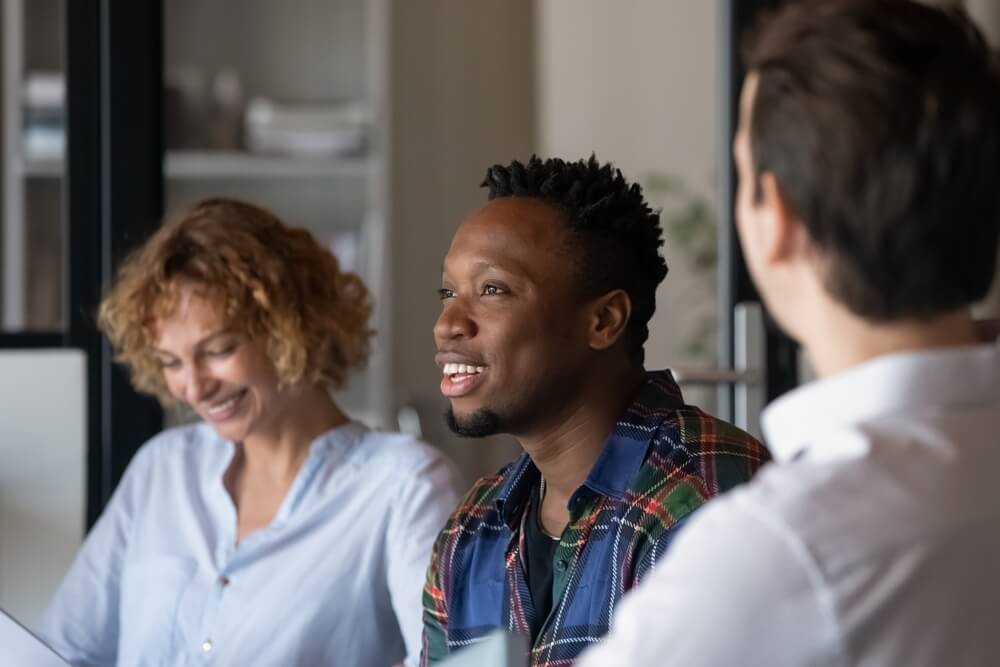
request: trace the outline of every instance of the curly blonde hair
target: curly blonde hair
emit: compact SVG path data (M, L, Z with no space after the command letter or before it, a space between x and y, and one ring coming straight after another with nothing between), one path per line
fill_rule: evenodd
M283 387L303 383L342 387L350 370L363 367L367 361L372 330L368 327L372 308L369 292L357 274L342 271L336 258L305 229L287 226L274 214L255 205L231 199L215 198L201 201L160 227L144 245L127 257L120 269L115 282L99 306L98 325L116 350L116 360L128 367L135 389L158 397L165 404L173 403L153 350L157 324L174 311L181 286L189 285L204 289L223 307L228 325L263 343Z

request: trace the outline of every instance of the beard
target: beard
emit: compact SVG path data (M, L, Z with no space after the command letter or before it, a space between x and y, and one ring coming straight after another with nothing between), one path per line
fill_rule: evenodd
M510 434L516 438L537 428L555 413L561 412L567 402L573 400L573 393L566 388L583 386L584 368L582 364L571 364L569 368L551 369L540 377L533 378L533 382L520 382L516 392L508 392L501 398L495 397L483 399L478 408L466 414L456 414L453 407L449 407L444 416L450 430L461 437L480 438L502 434Z
M445 414L445 420L450 430L458 436L470 438L482 438L506 432L504 421L498 413L483 407L467 416L458 417L450 407Z

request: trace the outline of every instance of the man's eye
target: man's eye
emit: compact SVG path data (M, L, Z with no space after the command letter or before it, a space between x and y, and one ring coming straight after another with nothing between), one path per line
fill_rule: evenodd
M482 289L481 294L485 296L494 296L503 294L506 291L502 288L491 284L486 284Z
M454 297L454 291L446 288L442 288L438 290L438 295L441 300L445 300Z

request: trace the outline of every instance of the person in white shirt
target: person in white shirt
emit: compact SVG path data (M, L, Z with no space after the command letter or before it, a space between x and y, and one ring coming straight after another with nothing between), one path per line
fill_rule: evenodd
M695 516L651 574L618 608L608 637L578 661L578 667L669 665L865 665L948 666L997 664L1000 648L1000 406L1000 347L980 339L969 306L986 294L995 271L1000 223L1000 81L984 39L963 13L901 0L824 0L791 4L763 24L749 48L735 153L739 178L737 223L748 267L771 314L802 345L820 378L778 399L763 414L764 433L775 458L752 482L714 501Z
M38 629L40 636L73 665L350 665L380 667L417 660L421 647L423 579L435 537L456 503L449 465L434 449L404 435L373 431L345 414L330 395L368 357L370 299L359 277L341 270L336 259L305 230L286 226L270 212L240 201L217 199L203 201L162 227L126 261L101 307L99 321L138 388L167 402L187 403L203 421L165 431L141 447L59 588Z

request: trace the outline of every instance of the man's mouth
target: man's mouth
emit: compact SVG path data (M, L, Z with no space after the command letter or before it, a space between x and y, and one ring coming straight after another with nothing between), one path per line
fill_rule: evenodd
M456 363L444 363L442 368L443 375L440 387L442 393L445 397L454 398L464 396L470 393L482 382L486 367L475 365Z

